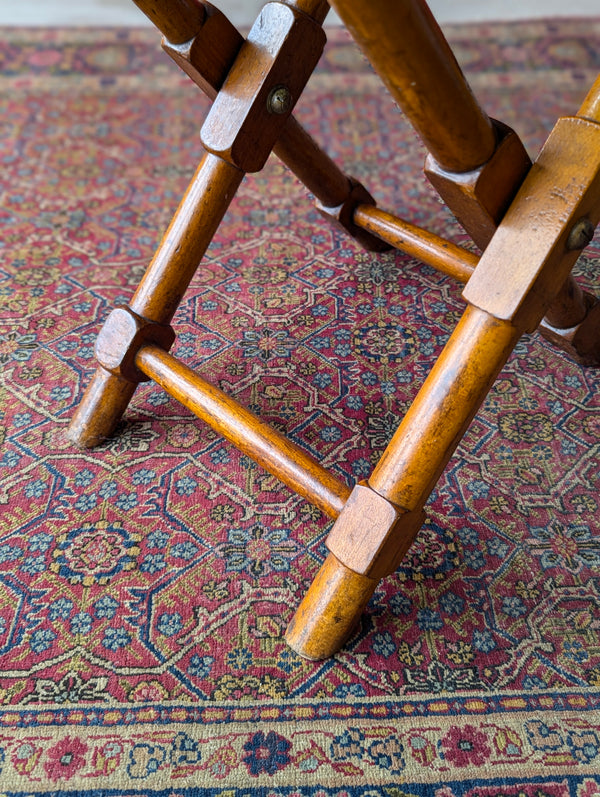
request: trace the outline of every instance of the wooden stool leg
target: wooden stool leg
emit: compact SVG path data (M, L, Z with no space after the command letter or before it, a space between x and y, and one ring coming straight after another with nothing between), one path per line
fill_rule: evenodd
M507 127L490 119L475 98L442 32L424 0L377 0L364 4L349 0L333 0L332 4L350 30L403 112L422 139L429 153L426 163L426 174L443 199L480 248L485 247L522 182L531 164L518 136Z
M493 124L475 99L443 34L423 0L371 0L367 3L360 3L355 0L333 0L332 5L374 67L394 98L419 134L432 156L446 171L467 172L487 162L496 149L496 135Z
M508 322L503 322L476 308L469 306L368 481L369 489L395 507L402 509L393 525L365 529L372 515L368 490L358 495L361 504L353 514L354 532L344 523L344 510L327 540L331 554L303 600L288 630L287 641L297 653L311 659L325 658L337 651L339 642L351 634L369 598L383 575L393 572L410 546L418 530L414 521L492 384L519 338L519 331ZM379 536L374 557L364 558L367 537ZM354 571L354 579L347 574L347 569ZM340 614L338 605L344 605L344 614ZM344 530L337 534L336 526Z
M388 87L392 95L422 138L429 151L425 171L430 181L479 247L485 249L530 167L529 158L514 132L497 122L492 122L475 100L450 48L424 0L375 0L364 5L351 0L332 0L332 4ZM540 333L585 365L600 365L597 298L581 292L570 275L540 326ZM578 115L597 121L600 90L596 81Z
M166 233L160 246L133 297L131 307L133 311L150 320L159 323L169 323L173 316L197 268L244 176L244 172L222 159L207 153L198 168Z
M304 658L313 661L319 661L331 656L343 647L355 629L379 581L355 572L341 562L330 552L297 610L286 632L286 639L291 648Z
M201 163L157 251L128 308L149 325L165 326L169 324L203 256L243 177L243 172L220 158L207 154ZM125 410L141 378L129 372L126 376L116 363L110 370L100 365L71 421L68 432L70 439L81 447L92 447L101 443L111 435ZM120 342L115 340L112 345L117 348Z
M159 26L168 39L162 45L215 102L201 132L207 153L128 308L118 308L110 315L99 336L96 352L100 365L69 427L69 436L78 446L89 447L99 444L111 434L132 397L138 382L146 378L135 366L135 354L144 343L155 343L168 350L175 336L168 326L245 172L261 169L278 139L283 138L280 148L329 203L340 204L340 215L351 216L351 208L360 202L369 202L370 196L347 179L289 116L291 110L319 58L325 38L320 25L329 8L325 0L297 0L296 4L269 3L245 41L222 14L208 3L191 0L135 0L140 8ZM290 107L270 107L269 92L282 85ZM298 61L294 70L288 69L291 55L296 52ZM366 241L372 238L379 249L382 242L366 233Z
M583 221L594 230L600 219L600 121L587 115L559 120L462 294L469 306L366 485L356 486L328 537L328 547L340 564L360 575L375 580L395 569L416 533L418 513L522 332L534 330L559 292L586 242L579 232ZM334 653L336 641L343 637L338 611L332 614L327 606L340 602L333 593L324 601L318 587L311 588L290 628L288 642L302 655L314 658ZM344 615L348 634L365 601L364 591L356 597L355 613L347 606ZM335 563L327 562L328 579L317 579L335 591L342 579L330 576ZM307 624L302 618L320 613Z
M68 438L80 448L90 448L100 445L111 437L118 423L126 410L138 384L117 376L106 370L102 366L98 366L70 422L67 432Z

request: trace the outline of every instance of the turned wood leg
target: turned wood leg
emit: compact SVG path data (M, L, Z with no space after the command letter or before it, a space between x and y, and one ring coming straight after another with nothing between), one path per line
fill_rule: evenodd
M600 125L588 118L571 117L558 122L462 293L468 307L366 485L356 486L326 541L333 557L308 592L290 628L287 640L297 652L312 659L333 654L340 639L350 634L365 604L367 589L374 589L379 578L396 568L419 528L419 512L522 332L534 330L561 290L585 242L574 240L582 217L595 227L600 219ZM338 607L343 599L338 593L348 576L336 575L341 566L363 577L355 597L348 596L342 621Z
M286 639L291 648L303 657L312 661L318 661L329 657L342 648L355 629L379 581L355 572L340 562L333 554L329 554L296 612L286 632Z
M424 0L402 0L396 4L388 0L375 0L364 5L352 0L332 0L332 4L386 84L392 95L423 140L429 152L425 166L425 173L446 204L479 247L485 249L527 174L531 163L517 135L503 124L490 119L476 101L442 32ZM582 364L600 366L600 311L597 298L583 293L570 275L539 326L541 334ZM592 122L600 121L600 77L595 83L577 115ZM579 231L584 240L593 233L593 226L589 224Z
M112 435L119 421L126 410L137 386L137 382L133 383L105 370L102 366L98 366L69 425L67 432L69 439L81 448L91 448L101 444Z
M421 524L423 507L430 493L480 405L520 336L510 322L501 321L474 307L469 306L366 485L358 485L332 529L327 542L331 554L319 575L309 589L288 630L287 641L296 652L311 659L330 657L353 631L368 600L381 578L395 570L411 544ZM338 606L344 606L343 616Z
M243 177L242 171L213 155L207 154L202 161L173 219L128 308L119 308L111 313L98 338L96 354L100 364L69 426L68 435L76 445L87 448L100 444L112 434L134 393L138 383L146 378L134 366L135 353L143 343L155 342L168 349L174 337L169 324L203 256Z

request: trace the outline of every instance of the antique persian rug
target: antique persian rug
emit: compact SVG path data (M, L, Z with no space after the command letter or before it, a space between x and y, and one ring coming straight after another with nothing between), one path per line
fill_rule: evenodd
M402 797L598 797L600 793L600 372L577 366L534 333L520 343L429 500L426 523L398 572L379 587L354 638L332 661L301 661L283 642L284 628L324 556L328 521L149 383L141 386L114 439L94 451L75 451L64 432L93 369L93 344L100 325L114 303L128 300L200 159L199 129L209 104L161 50L153 30L10 30L2 35L0 93L0 791L6 795L168 795L220 797ZM403 254L369 254L322 219L295 178L273 158L263 173L246 179L177 314L175 354L283 431L349 483L367 476L458 319L463 306L459 286ZM422 147L345 33L333 31L328 49L298 108L297 116L334 157L373 191L380 205L464 244L468 241L421 176ZM450 27L457 55L488 113L514 126L534 155L558 115L574 112L600 67L600 19ZM600 241L597 237L576 266L581 284L600 293Z

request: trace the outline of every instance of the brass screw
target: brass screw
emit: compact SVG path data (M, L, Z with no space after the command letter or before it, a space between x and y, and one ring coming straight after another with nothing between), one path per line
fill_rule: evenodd
M287 113L290 109L292 105L292 96L288 88L280 85L272 89L267 98L267 109L269 113L280 115Z
M574 224L569 234L567 241L567 249L571 251L580 250L584 248L590 243L593 238L595 230L594 225L586 218L582 218Z

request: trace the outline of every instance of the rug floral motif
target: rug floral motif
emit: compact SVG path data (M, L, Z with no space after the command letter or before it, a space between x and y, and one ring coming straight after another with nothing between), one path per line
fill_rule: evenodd
M351 642L329 662L307 663L285 647L285 626L324 557L329 521L148 382L139 388L115 437L96 450L76 451L64 432L94 368L93 346L101 322L116 303L128 301L201 156L199 131L209 103L160 51L154 30L12 30L5 31L0 52L0 164L0 786L4 794L269 796L599 797L600 790L600 700L599 371L579 367L534 333L520 342L430 498L425 525L397 573L380 584ZM176 355L289 436L349 484L367 477L463 311L459 286L405 255L368 253L321 218L295 177L273 158L262 173L246 178L175 318ZM421 177L422 147L345 33L333 30L325 56L297 108L298 117L339 162L373 191L380 205L467 246L468 240ZM574 112L600 68L598 20L451 27L447 33L486 110L515 128L534 155L558 116ZM581 285L600 293L598 238L576 265Z

